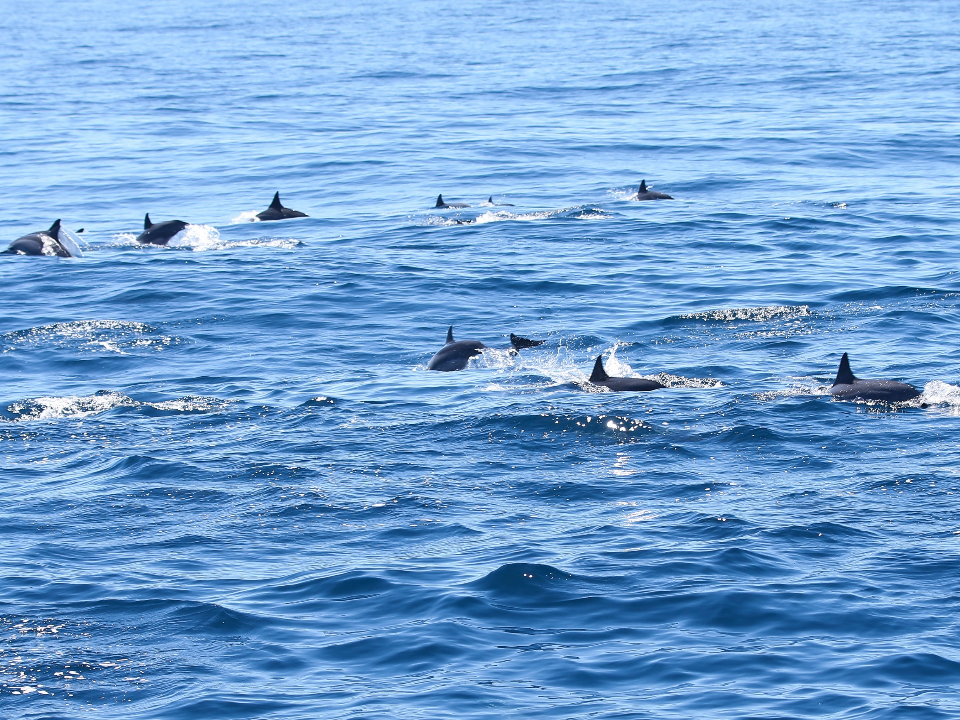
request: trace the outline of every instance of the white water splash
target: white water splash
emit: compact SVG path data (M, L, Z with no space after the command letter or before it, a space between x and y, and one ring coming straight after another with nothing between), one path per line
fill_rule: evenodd
M501 210L499 211L489 211L482 214L476 218L476 224L485 224L495 222L512 221L529 221L544 220L556 216L565 211L538 211L526 213L517 213Z
M220 232L214 226L188 224L182 231L178 233L168 241L167 247L189 248L195 251L201 251L221 248L223 245L220 240Z
M636 198L638 191L639 185L633 188L615 188L608 191L608 195L612 197L615 200L624 201ZM653 186L648 186L648 189L653 189Z
M925 384L922 394L915 402L928 406L938 406L952 415L960 415L960 387L941 381L935 380Z
M197 252L221 250L242 247L270 247L284 249L291 249L304 245L301 241L294 238L284 237L264 237L242 240L224 240L217 229L211 226L201 225L188 225L185 229L172 238L168 243L166 247ZM158 247L162 246L139 245L136 240L137 236L131 233L121 233L113 236L114 243L119 246Z
M81 419L122 407L137 408L150 408L162 411L191 413L220 411L230 405L231 401L199 396L189 396L178 399L153 403L137 401L123 394L111 391L102 391L89 396L46 396L17 401L8 406L7 410L10 415L9 422L39 421L62 419Z
M813 314L808 305L799 306L766 306L742 308L723 309L689 314L677 315L678 319L708 321L754 321L761 322L779 319L811 316Z
M73 418L78 419L105 412L118 407L135 405L133 400L121 394L112 391L90 396L40 397L12 403L8 408L15 421L32 420L47 420L65 418Z
M230 221L231 224L252 223L261 222L258 216L258 211L251 210L242 212Z
M550 385L578 385L583 390L589 392L610 392L606 387L590 384L589 379L596 355L585 359L574 354L564 347L553 350L532 348L517 352L509 348L486 348L481 354L470 359L467 368L474 370L485 369L504 374L530 374L548 378ZM619 343L601 354L610 353L603 363L610 377L631 377L655 380L668 388L713 389L722 387L721 381L711 378L691 378L662 372L654 374L642 374L633 370L630 364L617 356L617 349L630 345L626 343ZM488 389L501 386L495 381L491 381Z
M416 224L431 226L447 226L480 225L492 223L514 221L518 222L541 221L561 217L580 220L601 220L609 218L613 215L599 208L587 207L572 207L555 210L549 210L525 212L514 212L506 210L489 211L482 213L475 218L463 217L446 217L438 215L429 215L419 219ZM486 207L490 207L490 203L485 203Z
M83 257L83 253L82 248L87 247L87 243L77 235L65 228L61 227L58 234L59 244L73 256L78 258ZM43 235L42 254L49 256L56 256L59 249L58 244L45 234Z
M80 350L126 354L130 349L147 348L159 350L182 342L180 338L173 336L155 335L157 328L138 322L111 320L90 320L54 324L0 334L0 352L5 353L29 346L75 347Z
M133 245L134 247L139 244L136 242L137 234L133 233L125 232L112 235L112 243L108 247L113 246L120 247Z
M188 396L183 398L153 403L136 403L140 407L149 407L160 410L166 411L190 413L219 411L224 409L230 405L231 401L208 397L200 396Z
M815 397L830 396L830 386L815 378L807 377L792 377L787 379L792 383L790 387L754 393L754 397L761 402L769 402L784 398L808 396Z

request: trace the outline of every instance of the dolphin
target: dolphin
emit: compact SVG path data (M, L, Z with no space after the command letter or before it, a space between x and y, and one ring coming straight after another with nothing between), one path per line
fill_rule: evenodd
M157 223L150 222L149 214L146 214L144 224L144 231L136 238L137 242L143 244L150 244L162 246L167 244L172 238L188 226L188 223L178 220L174 220Z
M851 371L847 352L842 356L835 381L830 391L831 395L840 399L849 400L876 400L890 402L904 402L920 396L921 392L911 385L892 380L862 379L856 378Z
M257 218L262 221L271 221L299 217L308 217L305 213L282 206L279 196L279 192L276 192L274 197L268 209L262 212L257 214Z
M498 206L505 206L514 207L515 205L511 203L495 203L493 200L492 196L490 196L487 202L488 204Z
M464 208L471 207L470 205L462 203L447 203L443 201L442 195L438 195L437 201L434 209L460 208Z
M439 371L455 371L464 369L471 357L479 355L488 347L478 340L467 340L455 341L452 332L453 327L449 326L445 345L438 351L434 355L428 363L427 369ZM544 341L526 339L511 333L510 337L511 343L510 352L516 352L521 349L533 347L543 344Z
M11 243L10 247L1 254L39 256L46 255L51 255L59 257L79 257L81 253L76 244L65 236L61 236L61 222L58 218L48 230L38 231L19 238ZM44 252L45 248L49 252Z
M589 379L589 383L606 387L612 391L617 392L640 391L649 391L666 387L657 381L643 378L623 377L610 377L604 369L602 361L602 354L596 358L592 373Z
M632 199L640 201L664 199L673 199L673 197L667 194L654 191L648 189L644 178L641 182L637 195Z

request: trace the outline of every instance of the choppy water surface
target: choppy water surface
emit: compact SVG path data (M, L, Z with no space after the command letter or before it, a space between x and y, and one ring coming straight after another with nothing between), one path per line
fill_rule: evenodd
M551 718L953 718L959 714L960 380L957 7L954 3L390 3L90 3L5 3L0 19L1 245L62 217L65 228L85 228L83 259L0 257L0 565L0 716L24 718L546 717ZM923 389L921 401L899 408L831 401L827 391L845 350L858 376L900 378ZM424 370L452 323L457 336L505 348L510 331L547 342L518 356L491 352L458 374ZM611 374L657 377L669 388L645 395L594 392L584 380L601 352ZM200 224L173 249L137 247L143 213ZM310 218L276 223L248 222L275 193ZM675 202L630 203L641 177ZM431 211L437 193L473 208Z

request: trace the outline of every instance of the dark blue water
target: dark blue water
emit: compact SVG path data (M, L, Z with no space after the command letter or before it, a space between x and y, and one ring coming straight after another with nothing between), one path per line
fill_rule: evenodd
M960 715L960 445L960 202L959 6L943 2L448 3L166 2L0 3L0 246L61 219L85 241L82 259L0 257L0 716L12 718L953 718ZM902 407L832 401L828 391L844 350L859 376L903 379L924 390L921 399ZM457 336L505 348L510 332L547 341L516 356L489 352L458 374L424 370L452 323ZM598 392L584 381L599 353L612 374L657 377L669 388L644 395ZM197 224L170 249L137 246L143 213ZM250 223L276 192L309 219ZM674 202L629 202L642 178ZM438 193L473 208L431 211Z

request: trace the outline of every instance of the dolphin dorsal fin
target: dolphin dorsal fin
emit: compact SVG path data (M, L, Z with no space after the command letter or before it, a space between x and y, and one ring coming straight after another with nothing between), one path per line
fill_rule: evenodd
M856 379L851 370L847 352L845 352L841 359L834 385L843 384L852 384Z
M493 201L492 196L490 196L488 200L488 203L492 204L490 205L494 204Z
M445 203L444 202L442 198L442 194L439 194L437 200L435 207L443 207Z
M275 194L273 199L269 207L271 209L278 210L278 211L283 209L279 196L278 190Z
M590 382L596 382L608 380L609 376L604 369L602 361L602 355L599 355L596 360L592 373L589 379Z
M453 326L451 325L448 329L447 335L446 338L446 342L447 344L455 342L454 341L453 330Z
M57 219L51 226L47 233L54 239L58 241L58 237L60 229L61 220Z
M150 219L148 212L145 216L144 225L144 229L146 230L151 228L153 224Z
M647 188L645 183L645 179L641 181L641 182L638 194L647 192Z

